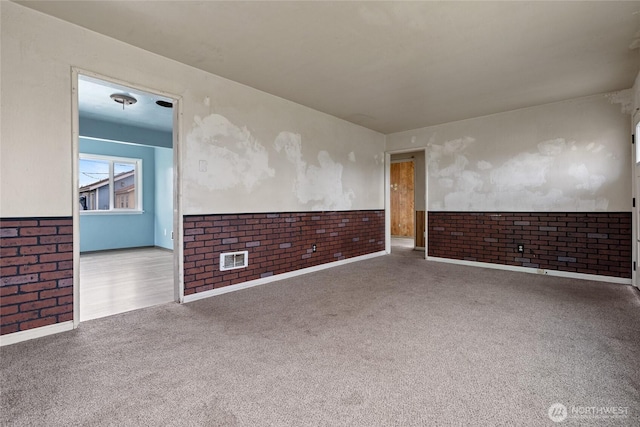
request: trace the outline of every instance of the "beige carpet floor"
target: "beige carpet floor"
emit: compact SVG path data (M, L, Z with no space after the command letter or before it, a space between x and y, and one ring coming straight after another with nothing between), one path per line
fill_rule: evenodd
M528 426L555 425L548 416L549 405L560 402L568 408L605 407L627 408L623 418L568 417L561 425L640 425L640 298L637 289L627 286L427 262L418 251L398 251L393 254L182 305L172 303L82 323L78 330L1 348L1 425L66 426L112 425L117 426L318 426L505 425Z

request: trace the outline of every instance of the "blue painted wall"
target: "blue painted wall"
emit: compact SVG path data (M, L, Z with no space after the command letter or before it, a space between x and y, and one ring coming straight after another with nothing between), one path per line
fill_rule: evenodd
M173 241L171 237L171 233L173 226L173 150L165 148L155 148L155 245L161 247L169 249L173 249Z
M171 132L160 131L133 126L86 117L80 116L79 129L81 136L86 137L126 142L158 147L172 148L173 142L173 137Z
M79 153L107 155L142 159L143 181L143 214L116 214L108 213L80 214L80 252L134 247L155 246L155 148L146 146L109 142L87 139L81 137L79 141Z

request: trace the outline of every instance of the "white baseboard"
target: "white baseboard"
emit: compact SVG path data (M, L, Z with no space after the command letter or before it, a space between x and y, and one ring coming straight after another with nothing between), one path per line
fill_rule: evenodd
M73 330L73 321L65 321L67 322L58 323L41 327L13 333L1 336L0 337L0 346L10 345L29 340L39 338L50 335Z
M374 253L346 259L329 263L319 265L272 276L253 280L237 284L184 296L183 302L187 303L239 290L261 285L302 275L327 269L380 256L387 255L387 251L380 251Z
M427 260L431 261L470 266L510 271L522 272L526 273L547 275L557 277L564 277L585 280L606 282L618 284L631 285L633 280L609 276L588 274L572 272L568 272L555 270L539 269L526 267L497 264L453 259L427 256Z

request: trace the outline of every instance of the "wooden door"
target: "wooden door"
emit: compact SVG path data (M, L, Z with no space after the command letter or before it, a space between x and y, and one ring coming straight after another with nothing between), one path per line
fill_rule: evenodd
M391 163L390 167L391 197L391 235L395 236L410 237L414 237L414 165L413 161L407 161L405 162Z

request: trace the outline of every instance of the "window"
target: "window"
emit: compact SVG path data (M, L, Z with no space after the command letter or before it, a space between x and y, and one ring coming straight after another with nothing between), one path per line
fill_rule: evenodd
M79 193L80 211L85 213L92 212L142 212L142 160L99 155L79 154Z

